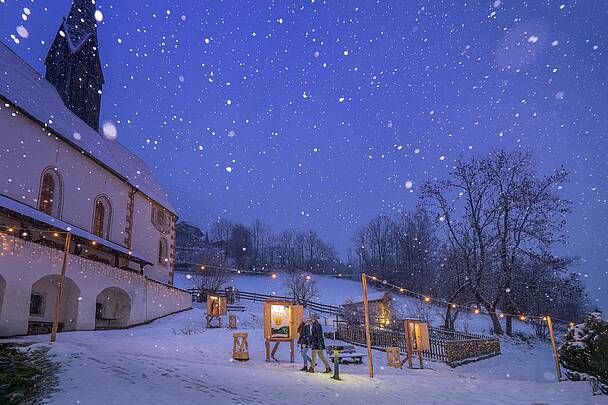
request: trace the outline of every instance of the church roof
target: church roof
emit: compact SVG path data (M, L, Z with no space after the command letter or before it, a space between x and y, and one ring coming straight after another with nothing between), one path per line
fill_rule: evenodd
M10 48L0 41L0 96L5 99L27 115L55 133L59 137L112 171L119 177L171 212L176 213L146 164L116 140L109 140L94 130L65 106L55 87L22 59L13 52Z

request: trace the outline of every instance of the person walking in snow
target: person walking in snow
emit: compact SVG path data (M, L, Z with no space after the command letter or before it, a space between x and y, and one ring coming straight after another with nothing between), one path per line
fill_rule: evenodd
M300 347L301 351L301 355L304 363L303 368L299 369L302 371L309 371L309 362L312 367L312 359L308 353L311 347L310 340L310 329L308 324L309 322L308 318L304 317L301 322L298 328L299 337L297 342Z
M317 356L321 359L325 366L325 370L324 373L331 373L332 370L324 354L325 346L323 333L321 324L318 321L319 316L316 314L311 315L310 330L310 342L312 349L312 364L308 371L309 372L313 373L316 366L316 358Z

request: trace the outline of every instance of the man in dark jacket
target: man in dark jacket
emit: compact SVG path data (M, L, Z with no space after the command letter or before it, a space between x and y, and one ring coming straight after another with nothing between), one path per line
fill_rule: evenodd
M323 333L321 324L318 321L318 315L314 313L311 317L310 328L310 342L312 349L312 365L308 371L314 374L314 369L316 366L316 358L318 354L325 366L325 373L331 373L332 371L328 362L324 354L325 346Z
M310 340L310 330L308 324L309 321L305 316L298 328L299 337L297 342L300 347L304 365L301 371L309 371L309 362L312 367L312 360L308 353L311 347Z

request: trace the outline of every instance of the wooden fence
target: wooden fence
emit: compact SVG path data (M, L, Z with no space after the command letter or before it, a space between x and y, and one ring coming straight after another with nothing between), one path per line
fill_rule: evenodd
M495 356L500 354L500 345L498 339L481 335L447 331L430 327L429 331L430 339L430 350L422 352L425 359L447 363L452 367ZM405 337L403 332L377 328L371 328L371 339L372 347L379 350L385 350L389 347L399 347L402 353L407 353ZM336 331L336 339L362 346L366 345L365 331L363 326L340 323Z
M264 302L269 299L289 301L290 302L294 301L293 297L275 295L271 295L235 290L234 292L236 300L247 300L255 302ZM321 313L327 315L333 315L337 316L341 314L342 309L340 307L318 303L313 301L307 301L304 305L307 310ZM200 294L207 293L222 296L226 296L226 290L219 290L204 292L198 289L190 289L189 291L194 294Z

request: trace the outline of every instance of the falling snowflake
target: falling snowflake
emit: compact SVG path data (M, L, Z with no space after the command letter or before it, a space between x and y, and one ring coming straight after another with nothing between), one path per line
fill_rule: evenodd
M16 28L18 34L24 39L29 37L29 33L27 29L23 26L21 25Z
M102 126L102 130L105 137L109 140L115 140L117 137L117 129L115 125L110 121L105 121Z

